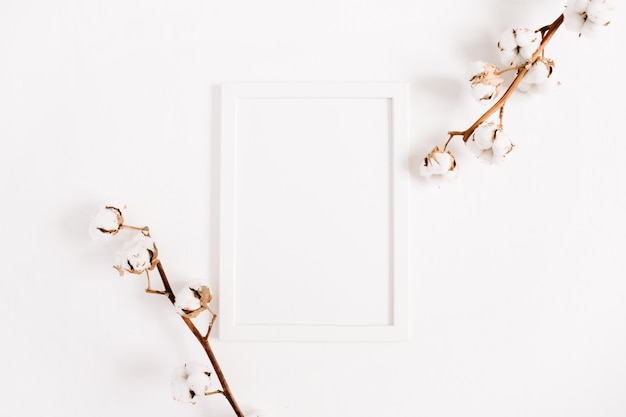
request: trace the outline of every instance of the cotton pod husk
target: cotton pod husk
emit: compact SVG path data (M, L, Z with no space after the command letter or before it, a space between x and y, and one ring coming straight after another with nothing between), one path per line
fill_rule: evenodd
M440 151L436 145L431 152L424 158L421 166L420 167L420 173L429 183L438 184L448 183L454 180L458 175L458 168L453 154L449 151Z
M456 163L454 157L450 151L441 151L436 145L431 152L425 157L421 166L420 167L420 172L423 176L427 177L435 175L442 175L456 168Z
M155 268L158 262L158 250L153 240L142 233L137 233L132 239L128 241L117 254L117 264L113 266L122 276L126 272L133 274L140 274L147 270L151 270Z
M470 74L469 78L472 96L480 103L486 105L493 103L497 98L499 94L499 88L504 81L503 78L498 75L499 70L498 66L480 61L474 63L470 69Z
M211 301L213 297L210 287L199 283L195 283L186 286L180 291L176 295L175 309L182 316L189 318L194 318L204 311L208 309L208 305Z
M121 209L115 206L108 205L91 216L89 224L89 234L92 239L98 239L109 238L117 234L121 228L124 222L123 214Z

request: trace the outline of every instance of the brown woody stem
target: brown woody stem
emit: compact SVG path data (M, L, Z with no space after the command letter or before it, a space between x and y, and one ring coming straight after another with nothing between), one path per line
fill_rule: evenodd
M528 71L530 67L537 59L541 57L546 46L556 31L562 25L565 16L562 13L552 24L542 27L537 31L542 33L542 40L539 46L530 59L528 64L520 68L515 78L503 95L496 103L474 122L469 128L464 131L452 131L448 132L450 136L446 145L453 136L462 136L463 142L467 142L473 131L497 111L502 109L504 105L516 89Z
M208 332L206 337L202 335L193 322L188 318L180 316L201 345L208 357L223 390L214 393L222 393L226 398L232 407L237 417L244 417L244 415L236 401L232 393L214 353L208 341ZM175 296L170 285L160 260L156 265L165 289L165 293L172 304L175 304ZM212 326L214 320L211 323Z

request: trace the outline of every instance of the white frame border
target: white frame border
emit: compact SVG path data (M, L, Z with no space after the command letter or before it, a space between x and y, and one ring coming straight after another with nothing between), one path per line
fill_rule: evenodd
M219 338L223 340L288 341L403 341L408 339L408 194L409 174L406 164L408 157L408 87L406 83L388 82L384 83L226 83L222 85L221 94L220 191L219 286ZM390 203L392 210L390 249L392 270L389 277L392 297L392 319L390 325L285 325L267 324L253 325L235 323L235 240L235 209L237 117L237 101L242 98L274 98L383 98L391 100L390 121L391 158L390 165L391 188Z

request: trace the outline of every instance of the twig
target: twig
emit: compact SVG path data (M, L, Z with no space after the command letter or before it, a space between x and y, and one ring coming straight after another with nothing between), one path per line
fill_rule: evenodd
M463 131L449 131L448 134L450 135L444 147L445 151L453 136L462 136L463 142L467 142L474 131L493 114L498 110L502 110L504 105L516 89L534 62L541 57L546 46L556 31L562 25L565 16L562 13L552 24L542 27L537 31L542 33L542 40L538 48L532 56L528 64L520 68L516 76L508 88L499 100L481 116L467 129Z
M119 228L119 230L123 229L127 229L136 230L142 232L145 236L149 236L149 229L147 226L143 227L138 227L129 225L121 224Z
M211 331L215 322L217 318L217 313L216 313L208 306L207 305L207 309L212 315L212 317L210 323L209 323L206 335L203 337L206 339L208 339Z

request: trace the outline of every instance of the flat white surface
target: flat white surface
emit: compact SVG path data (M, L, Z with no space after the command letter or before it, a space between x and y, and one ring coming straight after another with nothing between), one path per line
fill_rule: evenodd
M489 167L474 159L457 139L449 145L458 159L460 176L450 187L430 188L413 173L422 156L447 138L446 131L465 129L485 110L471 99L465 71L474 59L497 63L497 39L504 30L521 26L538 28L553 21L562 11L565 0L455 0L426 2L411 0L247 0L165 1L143 0L1 0L0 7L0 187L2 191L0 244L2 265L0 415L62 417L234 417L223 397L211 396L191 407L171 400L171 371L187 360L203 361L202 350L164 297L144 294L145 281L138 277L120 278L112 267L117 242L90 242L85 228L89 217L101 202L126 202L128 222L149 225L174 288L199 279L210 283L219 309L219 194L220 86L225 82L345 82L396 81L409 83L410 156L409 287L409 340L405 342L224 342L212 334L212 347L243 411L264 410L263 417L626 417L626 278L623 241L626 234L626 156L623 57L626 23L624 2L614 1L616 14L604 34L589 40L559 28L546 51L562 84L551 96L513 95L504 112L504 127L516 146L507 164Z
M264 340L376 340L407 339L406 283L407 279L407 199L408 173L401 162L408 157L407 138L407 85L400 83L310 83L264 84L225 84L222 89L221 246L220 262L221 316L220 336L225 339Z

